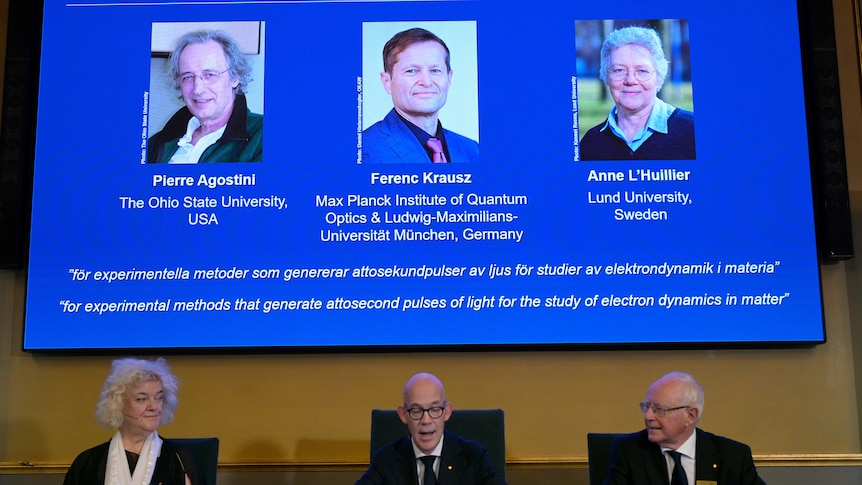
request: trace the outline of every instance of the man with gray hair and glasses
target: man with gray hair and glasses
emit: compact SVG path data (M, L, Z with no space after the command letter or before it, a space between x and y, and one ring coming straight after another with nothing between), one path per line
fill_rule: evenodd
M150 138L148 144L148 163L190 164L214 162L261 162L262 158L263 115L253 113L248 109L244 92L251 79L251 65L235 40L227 32L216 30L200 30L185 34L179 40L169 60L169 76L173 86L179 93L185 104L166 124L162 130Z
M402 405L398 407L397 412L402 422L407 425L409 434L375 451L368 469L355 485L505 485L504 481L496 472L485 448L480 444L444 431L445 422L451 417L453 405L446 400L445 390L441 381L434 375L420 372L409 379L404 388Z
M611 463L604 484L685 485L705 484L724 485L758 485L764 483L757 473L750 448L745 444L704 431L696 427L703 411L704 401L704 391L692 375L680 372L671 372L661 377L648 388L645 401L640 403L646 427L642 431L616 438L611 445Z

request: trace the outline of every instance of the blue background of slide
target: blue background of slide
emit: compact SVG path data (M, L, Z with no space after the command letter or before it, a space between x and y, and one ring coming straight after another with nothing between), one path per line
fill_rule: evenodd
M819 342L824 340L796 6L792 0L732 0L716 4L687 1L514 1L222 3L77 4L46 0L45 5L24 349L32 350L130 348L342 347L417 345L727 343ZM362 22L475 20L477 32L481 163L440 166L391 166L356 164L357 77L361 75ZM142 101L149 85L150 35L153 21L261 20L266 23L264 162L258 164L140 165ZM681 161L579 162L573 161L572 78L576 74L574 21L618 18L623 13L628 19L688 18L691 35L691 65L696 121L697 159ZM177 281L72 281L70 269L98 270L346 268L360 267L561 265L771 263L779 261L774 274L645 276L467 277L454 278ZM790 295L779 305L662 307L519 308L417 310L125 312L99 314L63 311L62 300L77 302L235 300L361 299L490 297L649 296L758 295ZM359 231L397 227L371 224L335 227L324 222L327 212L435 212L435 208L316 208L316 196L420 194L451 196L462 194L527 196L527 205L499 207L444 207L452 212L503 211L519 215L513 224L433 224L435 230L506 229L524 231L522 241L394 242L321 242L321 230ZM189 225L187 209L121 209L120 197L273 197L286 197L288 209L215 209L218 225ZM588 204L587 193L626 191L672 193L678 190L691 196L692 205L627 205L625 210L667 209L667 221L615 221L611 204ZM232 176L238 173L256 176L255 187L153 187L153 175ZM641 169L691 171L690 181L588 183L589 172ZM374 174L470 173L470 185L371 185ZM379 85L379 79L364 79L365 90Z

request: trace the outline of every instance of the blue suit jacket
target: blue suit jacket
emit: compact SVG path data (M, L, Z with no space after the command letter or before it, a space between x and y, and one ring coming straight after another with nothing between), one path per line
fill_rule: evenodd
M425 149L416 137L404 123L393 108L384 119L364 130L362 134L362 163L432 163ZM451 163L472 162L477 162L479 158L479 146L476 141L443 128L444 134L449 153Z
M696 428L697 435L696 442L695 473L697 481L711 481L721 485L764 485L763 480L758 476L753 460L750 448L746 445ZM604 484L617 485L627 484L650 485L669 485L666 460L659 446L649 441L646 430L616 438L611 447L611 464Z
M506 485L504 481L496 472L486 450L477 442L464 439L448 432L444 431L444 439L440 459L438 477L438 485ZM375 452L369 468L355 485L418 485L418 480L416 460L409 435L397 440Z

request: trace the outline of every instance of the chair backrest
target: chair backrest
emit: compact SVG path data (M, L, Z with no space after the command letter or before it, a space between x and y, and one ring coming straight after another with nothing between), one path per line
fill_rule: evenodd
M215 485L217 480L218 462L219 440L216 436L211 438L172 438L171 441L188 450L194 455L199 469L203 474L206 480L207 485Z
M491 409L487 410L454 410L445 425L445 429L466 439L477 441L485 447L497 473L505 480L505 440L504 413L502 409ZM408 434L406 425L402 423L395 410L376 410L372 410L370 451L372 455L377 450L397 439Z
M587 433L588 453L589 481L590 485L600 485L605 481L610 464L610 451L612 442L616 437L624 435L620 433Z

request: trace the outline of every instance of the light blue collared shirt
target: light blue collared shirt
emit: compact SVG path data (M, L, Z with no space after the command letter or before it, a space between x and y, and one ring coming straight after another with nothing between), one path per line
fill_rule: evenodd
M610 128L612 133L624 141L634 153L654 132L667 134L668 130L668 120L671 115L677 108L659 99L657 97L645 127L633 137L631 141L628 140L616 122L616 115L617 109L615 105L610 110L607 122L602 126L601 131Z

